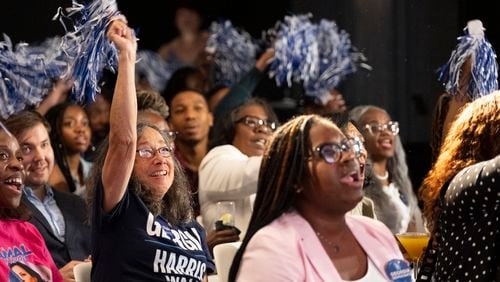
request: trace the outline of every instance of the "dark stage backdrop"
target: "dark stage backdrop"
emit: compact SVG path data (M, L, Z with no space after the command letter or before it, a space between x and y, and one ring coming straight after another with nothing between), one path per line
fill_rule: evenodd
M474 0L378 0L374 1L358 0L261 0L245 1L213 0L198 2L205 17L205 27L213 20L227 18L256 37L260 37L261 31L269 28L286 14L311 12L316 19L327 18L335 20L340 27L350 33L353 44L364 52L373 68L372 72L360 71L347 79L341 87L349 106L364 104L374 104L387 109L394 119L399 121L401 126L401 136L408 154L408 160L413 183L417 187L430 165L430 148L428 142L430 134L432 110L437 97L444 90L436 80L435 70L446 62L468 20L478 18L482 20L486 29L486 34L496 50L500 50L500 26L495 15L495 1ZM51 20L59 6L69 6L71 2L67 0L28 0L24 1L3 1L0 14L0 31L10 36L13 41L37 42L51 36L64 34L60 24ZM118 0L119 9L128 17L131 26L137 30L140 39L139 48L155 50L176 35L173 25L173 17L176 1L130 0ZM279 93L281 89L272 89L270 80L258 88L259 93ZM290 116L294 111L289 109L283 116Z

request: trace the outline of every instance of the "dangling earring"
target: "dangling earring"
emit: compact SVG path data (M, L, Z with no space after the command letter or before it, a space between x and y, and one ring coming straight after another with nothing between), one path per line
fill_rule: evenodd
M296 194L300 194L303 190L302 186L301 188L296 188L295 190Z

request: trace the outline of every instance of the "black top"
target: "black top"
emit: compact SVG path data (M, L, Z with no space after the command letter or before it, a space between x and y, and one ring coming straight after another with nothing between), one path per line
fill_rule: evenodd
M434 277L436 281L499 281L500 249L500 155L491 160L482 162L466 168L459 172L450 183L444 197L442 212L439 223L440 236L438 240Z
M92 274L92 281L202 281L207 271L211 271L215 268L208 249L203 228L194 220L185 225L172 226L162 216L154 218L142 200L128 189L123 198L113 210L107 215L102 209L103 199L103 188L101 182L96 188L96 201L93 209L92 226L92 257L93 261Z

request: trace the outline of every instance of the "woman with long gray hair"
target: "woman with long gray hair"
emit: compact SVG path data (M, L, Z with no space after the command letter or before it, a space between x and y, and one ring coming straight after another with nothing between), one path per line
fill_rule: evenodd
M395 238L387 227L380 222L364 216L353 216L348 214L362 199L363 176L359 160L362 147L358 140L346 137L337 126L327 119L314 115L303 115L288 121L275 132L263 155L255 203L247 233L233 261L228 281L394 281L394 275L398 275L402 281L409 278L410 273L408 265L403 259Z
M201 226L193 219L188 185L178 162L173 155L171 139L154 125L146 124L137 124L137 101L134 77L137 44L132 30L122 21L114 20L108 29L108 37L115 45L119 51L118 64L118 76L110 112L110 131L108 139L101 147L96 160L91 182L93 188L92 223L92 281L177 281L181 279L192 281L202 281L206 279L207 271L213 271L214 267L205 240L205 233Z

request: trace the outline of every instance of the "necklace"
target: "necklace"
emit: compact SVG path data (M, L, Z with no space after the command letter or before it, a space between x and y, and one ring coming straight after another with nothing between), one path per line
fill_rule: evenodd
M389 176L389 175L388 171L385 171L385 174L382 176L381 176L374 172L373 173L376 178L380 180L387 180Z
M332 248L334 254L338 254L340 251L340 245L339 245L335 243L323 236L320 232L316 231L316 234L317 236L320 240L321 241L325 243Z

